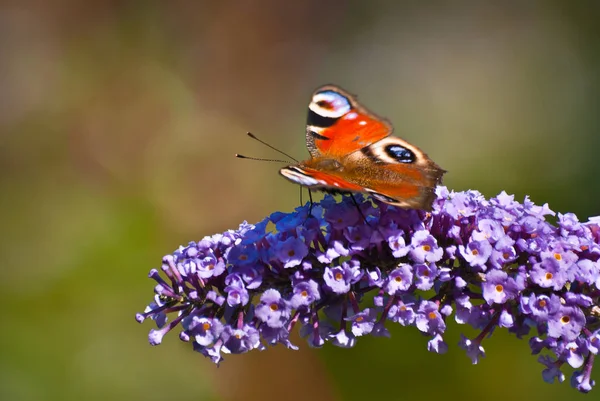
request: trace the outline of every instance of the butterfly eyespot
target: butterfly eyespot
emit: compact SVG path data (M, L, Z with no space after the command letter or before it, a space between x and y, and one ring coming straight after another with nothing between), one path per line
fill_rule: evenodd
M400 163L412 163L416 161L415 155L412 151L400 145L396 144L392 144L385 147L385 151L388 156Z
M322 127L329 127L341 117L351 111L352 107L349 100L341 94L331 90L326 90L314 94L313 98L309 106L309 125L314 125Z

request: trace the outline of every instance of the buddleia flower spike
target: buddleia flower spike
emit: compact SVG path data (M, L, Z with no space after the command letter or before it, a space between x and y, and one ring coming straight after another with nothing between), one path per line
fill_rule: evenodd
M574 214L558 214L556 226L546 221L546 216L556 214L545 205L537 206L527 198L521 203L504 192L488 201L477 191L453 192L438 186L431 212L407 210L368 198L357 197L358 208L348 196L337 202L329 195L316 205L299 207L292 213L276 212L254 226L245 222L238 228L191 242L163 258L160 268L151 270L149 276L156 282L154 299L136 318L139 323L150 317L158 327L149 333L150 344L159 345L167 333L178 327L181 340L191 343L193 349L219 364L227 353L243 353L279 343L296 350L289 333L297 326L310 347L321 347L327 342L340 347L352 347L361 336L389 336L386 325L412 326L428 337L427 349L442 354L449 348L444 338L448 321L470 325L480 332L473 338L463 336L459 345L475 365L485 356L484 339L499 330L507 330L518 338L525 338L543 366L542 378L549 383L565 381L564 368L572 367L571 385L583 393L592 390L591 372L600 347L600 216L581 223Z

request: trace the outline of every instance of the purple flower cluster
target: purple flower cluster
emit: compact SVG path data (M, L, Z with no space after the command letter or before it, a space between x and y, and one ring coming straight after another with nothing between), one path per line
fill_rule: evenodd
M319 347L328 341L340 347L353 347L358 337L366 335L389 336L386 322L415 327L429 338L428 350L442 354L449 348L444 339L448 318L475 328L480 332L475 338L463 337L459 344L475 365L484 354L483 340L497 328L505 328L519 337L528 337L531 348L544 366L543 379L550 383L566 379L561 369L565 363L576 369L571 378L572 386L585 393L595 385L591 375L594 359L600 348L600 217L581 224L574 214L558 214L556 226L544 220L546 215L556 215L546 206L536 206L527 197L522 204L504 192L488 201L477 191L455 192L439 187L432 212L406 210L358 196L358 208L348 196L338 203L330 195L311 208L304 206L289 214L277 212L255 225L244 223L237 229L193 242L164 257L161 270L152 269L149 276L156 281L154 302L135 317L140 322L151 317L159 328L150 331L149 342L158 345L166 333L180 324L182 340L191 342L195 350L219 363L225 353L242 353L278 343L297 350L288 337L296 325L311 347Z

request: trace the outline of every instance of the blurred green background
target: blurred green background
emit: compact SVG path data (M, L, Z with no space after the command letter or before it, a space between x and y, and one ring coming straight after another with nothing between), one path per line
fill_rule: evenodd
M254 223L274 210L288 211L298 205L298 189L277 176L279 165L234 159L235 152L262 157L278 156L245 136L247 130L299 158L305 157L304 124L310 92L320 84L335 83L358 95L369 108L393 121L398 135L421 147L448 172L444 183L454 190L477 189L492 197L504 189L521 200L528 193L536 203L549 202L552 210L577 213L582 220L598 214L600 123L600 10L597 2L534 1L526 2L484 2L320 1L137 1L13 0L0 4L0 147L2 298L6 301L0 340L0 400L243 400L482 399L575 400L584 398L567 384L549 386L542 381L541 369L525 342L500 332L485 342L487 357L474 367L456 344L461 327L449 327L450 353L441 356L426 352L426 340L413 329L392 328L393 338L365 338L353 349L309 349L302 340L299 353L279 347L229 358L218 369L171 333L160 347L149 347L146 336L153 323L137 324L133 318L152 298L153 285L146 273L177 245L237 226L243 219Z

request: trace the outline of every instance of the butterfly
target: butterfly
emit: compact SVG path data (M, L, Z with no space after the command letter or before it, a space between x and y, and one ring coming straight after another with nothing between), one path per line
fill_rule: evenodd
M282 168L279 173L289 180L313 190L320 190L333 193L366 193L383 202L404 208L425 210L430 211L435 197L435 187L439 184L445 171L429 158L423 151L400 138L392 135L393 128L389 122L377 116L362 106L355 97L336 85L327 85L317 89L313 94L309 106L306 131L306 141L310 159Z

